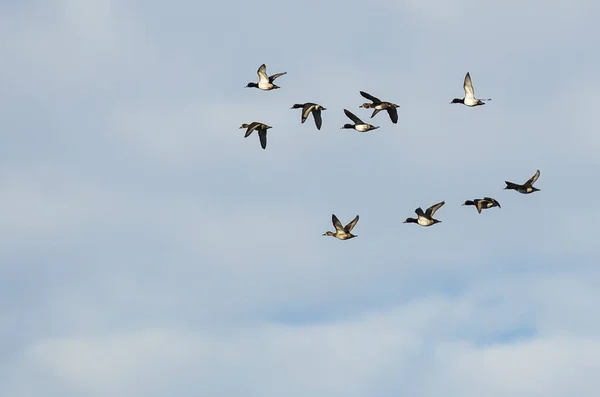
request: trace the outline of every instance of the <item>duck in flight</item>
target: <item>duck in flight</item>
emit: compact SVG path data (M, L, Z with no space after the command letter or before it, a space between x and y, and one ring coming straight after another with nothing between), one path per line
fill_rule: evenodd
M463 87L464 89L464 99L454 98L451 103L460 103L466 106L472 107L486 104L482 101L489 101L492 99L479 99L475 98L471 79L469 71L465 76Z
M359 219L359 214L350 222L346 225L344 227L334 213L332 215L332 223L335 228L336 232L329 231L325 232L322 236L331 236L341 240L345 240L353 238L359 235L353 235L351 232L354 227Z
M267 142L267 130L273 127L259 122L253 122L249 124L242 124L240 129L246 128L245 138L249 136L254 130L257 130L259 136L261 147L266 150Z
M375 126L365 123L350 111L344 108L344 112L348 118L350 118L355 124L344 124L343 129L354 129L360 132L366 132L375 129L379 128L379 126Z
M299 104L295 104L290 108L293 109L302 108L301 123L304 123L308 117L310 113L312 113L317 129L320 130L322 123L321 111L327 109L322 106L318 104L308 102L310 103Z
M540 170L537 170L535 174L527 181L521 185L511 182L505 180L506 186L503 190L515 190L520 193L524 194L528 194L542 190L532 186L536 182L540 175Z
M372 119L376 114L382 110L386 110L387 111L392 122L396 124L398 120L398 116L397 109L400 106L389 102L385 102L380 100L380 99L360 90L360 94L365 98L373 102L371 103L364 103L359 107L368 109L373 108L374 110L371 116Z
M266 65L262 64L257 71L258 77L258 83L251 82L247 84L246 89L251 87L260 89L264 91L281 88L273 83L274 80L279 77L286 74L288 72L278 73L271 76L268 76L266 72Z
M467 200L461 205L466 206L472 205L475 206L479 214L480 212L481 214L482 209L488 209L493 207L497 207L501 208L500 203L496 200L492 198L488 197L485 197L482 199Z
M442 222L433 218L434 215L437 210L442 207L446 203L443 201L438 203L431 206L424 213L421 207L417 208L415 211L418 217L416 218L408 218L402 223L416 223L422 226L430 226L437 223Z

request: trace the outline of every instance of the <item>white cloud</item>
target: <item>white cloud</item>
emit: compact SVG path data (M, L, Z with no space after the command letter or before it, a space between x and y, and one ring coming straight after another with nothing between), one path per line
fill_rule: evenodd
M567 394L574 394L591 397L600 385L595 373L600 362L597 357L600 352L600 342L597 338L589 339L573 337L561 338L537 338L533 340L506 345L490 346L483 348L473 348L463 343L442 345L436 355L436 369L432 375L434 382L425 387L426 392L422 395L440 394L446 391L447 395L477 396L483 394L495 397L522 396L563 396Z
M534 2L503 4L421 2L377 8L367 4L319 4L315 15L310 7L255 7L240 3L235 11L188 2L174 7L127 2L63 0L15 9L0 16L1 82L7 87L0 99L7 107L0 176L0 279L8 280L2 288L2 339L7 352L0 362L0 394L4 396L136 395L357 396L429 396L588 395L599 387L591 372L597 365L600 323L593 314L599 300L598 247L591 227L599 212L586 208L587 224L577 217L574 197L595 197L594 168L598 144L594 115L597 60L591 50L583 65L577 55L592 46L594 3L582 0L565 7ZM494 98L485 108L469 109L447 103L460 93L465 70L471 70L478 94ZM274 72L287 71L280 90L266 93L243 88L262 61ZM400 104L400 122L393 126L385 113L370 119L358 89ZM415 210L443 199L448 203L438 214L443 223L427 229L399 223ZM358 238L344 242L320 235L329 228L331 212L348 221L359 213ZM318 101L327 107L321 132L289 106L302 101ZM344 106L383 128L368 135L342 130ZM525 181L539 167L542 192L528 196L502 191L504 180ZM240 124L256 120L272 124L267 151L262 150L255 135L244 140ZM479 214L459 203L485 194L498 198L504 207ZM306 18L317 26L304 47ZM266 13L273 23L247 25Z
M192 393L232 395L244 391L251 396L275 396L285 392L294 397L311 393L317 397L338 393L361 396L393 390L410 390L415 397L439 394L473 396L484 394L496 397L512 395L533 395L560 396L569 391L588 396L599 385L593 371L599 363L600 341L597 337L582 337L576 333L560 336L547 336L543 333L528 339L483 345L473 344L472 336L459 336L452 331L460 326L474 330L494 323L495 317L510 319L519 303L533 311L552 308L552 301L510 300L507 309L500 312L479 305L480 297L468 296L459 299L423 298L382 311L366 313L335 322L301 325L256 324L233 328L201 328L196 330L175 328L155 328L114 330L108 333L42 340L23 351L12 368L11 376L14 395L27 386L26 378L34 373L39 374L66 396L82 393L89 395L156 395L165 388L184 395ZM501 331L504 322L499 321L491 328ZM555 323L549 333L562 327L560 323ZM544 286L534 281L533 290ZM590 312L577 312L580 319ZM515 285L513 278L504 285ZM515 323L512 328L517 329L522 325Z

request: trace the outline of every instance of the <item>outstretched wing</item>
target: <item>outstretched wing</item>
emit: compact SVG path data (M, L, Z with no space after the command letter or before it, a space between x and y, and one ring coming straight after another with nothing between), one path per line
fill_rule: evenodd
M436 211L445 204L445 201L443 201L433 205L426 210L426 215L430 217L433 217Z
M269 77L267 76L266 69L266 65L264 64L262 64L257 71L258 77L259 79L258 83L265 83L269 82Z
M345 109L344 110L344 111L347 117L351 119L355 124L364 124L364 122L351 112L349 110Z
M465 77L463 86L465 95L465 99L468 98L474 99L474 90L472 84L471 78L469 72L468 71Z
M527 184L531 185L536 182L540 175L540 170L537 170L535 174L524 184L528 185Z
M394 107L393 107L386 108L391 120L394 124L396 124L398 120L398 116L397 109Z
M247 130L244 137L246 138L247 137L258 127L259 123L257 122L252 122L252 123L248 125Z
M320 130L322 125L322 121L321 110L313 110L313 112L312 112L315 122L317 129Z
M359 215L357 215L354 219L345 226L344 229L346 232L350 233L358 221L359 219Z
M267 131L263 129L258 131L261 147L264 149L266 149L267 143Z
M332 214L332 220L333 226L334 226L336 230L340 231L344 231L344 229L341 223L337 217L336 218L335 214Z
M375 104L381 103L381 100L376 97L373 96L365 92L361 91L359 91L361 95L365 98L370 100L371 101Z
M304 123L308 117L311 111L315 105L314 103L306 103L303 105L302 116L302 121L300 122Z
M489 201L496 205L500 207L500 203L495 199L490 197L484 197L484 201L485 200Z
M283 75L287 74L287 72L282 72L284 73L278 73L273 75L269 77L269 82L271 82L271 83L277 78Z
M423 208L419 207L415 210L415 213L419 216L424 216L425 214L422 209Z

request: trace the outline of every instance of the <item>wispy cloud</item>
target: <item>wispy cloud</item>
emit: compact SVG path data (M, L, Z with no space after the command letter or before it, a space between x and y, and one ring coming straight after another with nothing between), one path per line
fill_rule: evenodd
M597 265L600 254L593 227L600 215L588 201L599 193L596 178L598 138L595 118L598 58L593 39L599 9L594 2L582 0L564 7L540 2L489 4L429 2L263 3L202 3L187 1L168 6L156 3L64 0L1 5L0 22L2 133L0 140L0 290L0 370L0 393L4 396L155 395L344 396L515 396L591 396L599 385L593 371L598 367L600 324L593 315L600 298ZM385 113L370 118L359 89L400 105L398 125L391 124ZM331 213L348 220L359 214L356 239L344 242L320 235L331 226ZM400 223L404 218L442 199L447 203L438 213L442 223L429 229ZM244 88L264 61L270 73L285 72L278 91L266 92ZM470 70L477 95L494 99L476 110L448 103L462 94L462 79ZM304 125L290 105L310 101L325 105L323 128L318 132L310 119ZM339 129L346 121L344 107L381 128L366 135ZM524 182L540 168L539 193L526 196L503 190L505 180ZM255 135L244 139L240 124L258 120L270 124L267 150L262 150ZM483 195L497 198L503 206L479 213L460 203Z

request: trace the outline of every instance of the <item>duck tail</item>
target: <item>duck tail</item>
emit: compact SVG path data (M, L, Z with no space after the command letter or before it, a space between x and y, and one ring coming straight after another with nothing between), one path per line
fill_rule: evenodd
M515 189L519 186L517 184L507 181L505 181L506 185L505 189Z

